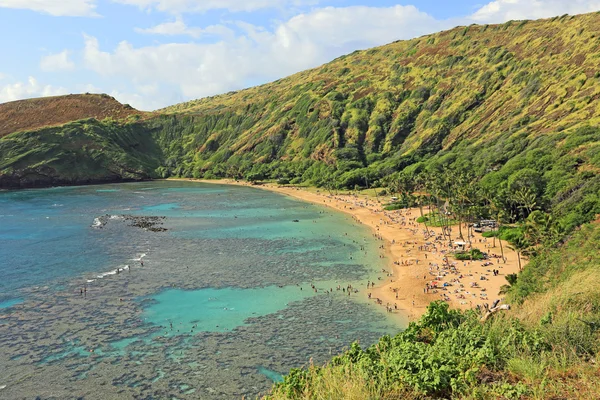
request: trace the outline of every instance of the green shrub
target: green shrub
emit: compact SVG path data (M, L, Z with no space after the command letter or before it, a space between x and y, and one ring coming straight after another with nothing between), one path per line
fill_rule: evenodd
M458 252L454 253L454 257L458 260L464 261L469 260L481 260L485 259L485 255L478 249L474 248L475 249L472 249L468 252Z

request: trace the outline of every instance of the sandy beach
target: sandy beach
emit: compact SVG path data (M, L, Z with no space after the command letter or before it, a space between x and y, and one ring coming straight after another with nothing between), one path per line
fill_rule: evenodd
M377 239L382 242L381 255L390 261L388 265L371 288L361 291L374 302L384 307L396 308L413 320L421 316L431 301L446 300L453 308L468 309L503 298L499 293L501 286L507 284L505 276L519 271L517 253L508 248L508 243L503 241L505 261L502 261L499 240L487 239L477 232L470 238L472 247L496 256L483 261L457 261L450 255L446 260L445 255L454 251L446 240L442 240L442 228L429 227L428 233L424 225L416 222L421 213L418 208L385 212L382 205L390 200L380 197L378 201L365 195L334 195L324 191L314 192L298 188L273 184L252 185L246 182L227 180L212 181L187 179L205 183L238 185L255 187L287 195L305 201L326 206L351 215L355 221L370 228ZM452 238L458 241L458 228L453 226ZM467 229L463 226L463 232L466 236ZM500 271L496 276L492 270Z

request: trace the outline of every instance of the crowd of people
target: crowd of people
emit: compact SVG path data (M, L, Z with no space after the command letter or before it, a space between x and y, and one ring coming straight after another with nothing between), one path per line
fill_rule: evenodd
M352 195L342 195L322 194L324 203L338 203L338 208L351 212L354 221L372 226L374 238L382 242L379 246L380 258L387 257L392 258L393 270L382 269L377 285L390 292L392 296L375 295L375 282L368 281L367 288L372 290L367 293L368 298L380 305L385 305L387 312L393 312L400 309L394 300L402 301L405 307L424 307L428 302L440 299L460 308L474 308L488 301L488 288L491 280L495 280L492 286L497 287L504 283L503 272L507 259L497 254L488 254L484 260L474 261L460 261L455 259L454 253L458 251L467 251L477 247L489 253L493 246L490 240L466 229L472 235L463 237L465 244L458 246L455 242L458 238L458 229L450 229L445 236L441 228L425 228L424 224L418 222L419 210L409 209L385 211L379 202ZM422 296L415 295L414 286L418 283L422 291ZM356 210L369 210L370 218L364 217ZM414 277L414 280L398 279L399 274ZM386 236L381 231L389 227ZM448 237L449 233L454 241ZM497 292L490 295L497 296Z

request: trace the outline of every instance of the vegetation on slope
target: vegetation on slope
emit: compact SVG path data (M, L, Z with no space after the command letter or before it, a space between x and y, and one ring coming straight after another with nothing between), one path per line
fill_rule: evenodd
M88 119L69 123L59 127L44 128L38 131L13 133L0 140L0 188L14 188L74 184L97 183L117 181L146 179L154 177L162 153L154 141L139 124L122 124L107 120L101 123L94 119Z
M597 61L600 56L600 14L535 21L511 22L503 25L459 27L449 31L344 56L324 66L266 85L234 93L177 105L163 111L185 113L194 116L188 121L196 126L193 133L206 131L210 136L179 162L177 174L213 174L218 176L249 172L248 168L275 177L283 175L319 183L319 178L306 173L306 160L319 161L340 176L340 184L350 187L355 184L364 185L364 177L372 175L373 180L429 155L465 153L473 154L484 148L488 150L480 169L497 168L528 147L537 139L564 133L556 141L564 140L575 127L596 122L600 84Z
M44 127L61 125L76 120L91 118L102 120L106 118L111 118L116 120L139 117L144 114L127 105L123 105L110 96L103 94L84 94L82 95L70 95L21 100L0 104L0 138L13 132L33 130Z
M588 220L598 206L597 192L600 187L600 149L597 113L600 106L600 74L597 67L600 56L600 13L575 16L563 16L548 20L511 22L501 25L459 27L448 31L343 56L324 66L254 88L177 105L160 111L159 115L138 122L140 131L146 131L160 150L157 169L147 172L147 176L232 177L256 180L268 178L296 183L305 182L320 186L327 183L346 188L387 185L384 179L401 170L414 175L449 169L470 171L490 187L496 187L499 182L518 182L524 177L535 183L537 201L545 210L560 209L564 216L574 212L570 225L575 226ZM15 168L5 163L0 175L14 186L27 185L27 179L17 183L22 166ZM12 155L27 153L30 147L12 147ZM30 158L32 165L45 161L41 153L38 158ZM106 169L106 179L115 175Z
M600 133L598 113L600 106L600 13L578 16L563 16L548 20L511 22L501 25L463 27L344 56L324 66L255 88L169 107L162 111L178 113L151 122L166 157L159 175L213 178L232 177L254 180L269 179L343 188L366 187L389 187L391 182L400 179L399 171L413 179L450 170L468 172L487 189L497 193L513 193L526 186L530 186L538 207L547 212L552 211L571 229L592 219L600 210Z

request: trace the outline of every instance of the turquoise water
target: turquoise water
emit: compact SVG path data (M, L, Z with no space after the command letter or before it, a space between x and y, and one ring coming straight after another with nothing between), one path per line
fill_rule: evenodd
M174 321L173 328L164 331L169 334L184 333L195 331L220 332L232 330L244 324L245 320L250 317L271 314L287 307L290 302L299 301L313 294L309 287L303 290L296 286L282 288L270 286L265 288L239 289L228 288L218 289L210 288L190 291L174 290L168 290L152 297L157 302L144 310L144 316L147 322L169 329Z
M0 309L7 308L9 308L18 304L22 302L23 301L22 299L14 298L12 299L11 299L0 302Z
M275 371L273 371L263 367L258 367L258 371L262 374L269 378L271 381L276 382L282 382L283 380L283 376L279 373Z
M384 263L370 232L342 214L259 189L183 182L151 182L143 183L0 192L0 337L0 386L7 385L0 397L117 398L202 398L211 399L251 397L264 392L290 368L327 360L357 339L363 344L373 343L381 334L398 332L402 325L366 303L366 280L374 280ZM156 223L167 231L151 231L133 222L144 217L160 217ZM360 290L351 296L335 289L350 284Z

